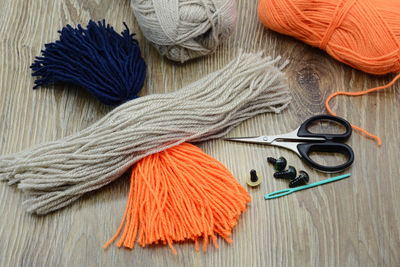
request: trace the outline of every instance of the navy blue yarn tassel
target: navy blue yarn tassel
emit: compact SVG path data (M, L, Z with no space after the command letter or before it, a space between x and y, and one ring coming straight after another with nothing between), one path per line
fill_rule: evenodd
M124 22L126 28L120 35L109 25L104 20L97 24L93 21L89 21L86 31L79 24L76 29L67 24L60 32L60 39L53 43L45 44L45 50L41 50L42 56L37 57L31 66L33 72L32 76L36 77L34 89L51 83L64 82L81 86L87 90L101 102L107 105L117 105L137 97L139 92L143 86L146 74L146 65L141 55L140 49L137 40L132 37L136 34L130 34L128 27Z

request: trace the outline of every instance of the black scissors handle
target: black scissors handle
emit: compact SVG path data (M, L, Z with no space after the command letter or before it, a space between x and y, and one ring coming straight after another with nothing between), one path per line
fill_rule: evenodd
M328 141L329 142L317 143L312 143L298 144L297 149L303 159L307 164L316 169L325 172L338 172L344 170L352 164L354 160L354 153L351 147L346 144ZM347 162L337 166L324 166L317 163L308 155L313 152L318 152L339 153L344 155L348 158Z
M326 139L326 141L339 142L344 142L348 140L352 133L352 128L349 122L339 117L328 115L318 115L310 118L303 123L300 127L297 133L297 136L302 137L320 137ZM313 123L319 121L333 121L345 127L346 132L342 134L337 134L317 133L311 133L307 128Z

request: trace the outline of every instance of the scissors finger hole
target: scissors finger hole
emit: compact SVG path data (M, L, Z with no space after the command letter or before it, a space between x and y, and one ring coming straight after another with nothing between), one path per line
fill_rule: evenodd
M346 133L346 129L344 125L338 122L331 120L324 119L320 119L320 120L313 121L308 124L306 129L311 133L316 134L344 134Z
M310 152L308 155L314 162L320 165L330 167L339 166L348 162L350 158L346 155L342 153L336 152L320 152L314 151L316 152Z

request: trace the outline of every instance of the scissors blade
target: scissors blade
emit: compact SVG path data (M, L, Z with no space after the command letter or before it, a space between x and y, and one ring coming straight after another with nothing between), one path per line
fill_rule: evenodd
M275 146L282 147L290 150L294 152L299 156L300 156L300 154L297 149L298 142L287 142L277 141L277 136L261 136L257 137L246 137L228 138L224 138L224 140L230 141L241 142L259 144Z
M260 136L256 137L242 137L228 138L224 138L224 140L238 142L250 143L261 144L271 144L272 141L274 141L268 138L270 137L266 136Z

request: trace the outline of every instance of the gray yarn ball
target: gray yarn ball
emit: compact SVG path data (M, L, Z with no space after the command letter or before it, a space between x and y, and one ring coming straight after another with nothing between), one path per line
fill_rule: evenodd
M142 31L144 35L154 46L158 50L160 54L172 60L182 62L198 57L213 53L222 40L230 36L235 27L237 12L235 0L131 0L131 6Z

